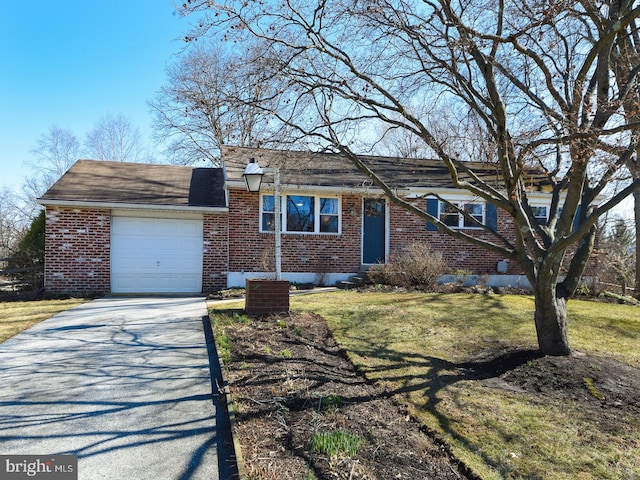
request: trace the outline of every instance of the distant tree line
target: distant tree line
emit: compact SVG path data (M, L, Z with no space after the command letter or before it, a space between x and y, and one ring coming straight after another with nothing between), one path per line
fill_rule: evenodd
M25 179L19 191L5 186L0 191L0 272L6 272L0 276L0 286L9 279L16 281L26 288L38 288L42 286L42 270L44 263L44 240L45 216L36 199L42 195L79 159L83 157L99 160L154 163L156 160L144 144L139 129L133 125L127 117L121 114L107 114L100 118L86 135L82 143L73 131L54 125L39 136L31 153L33 157L26 163L30 168L30 173Z

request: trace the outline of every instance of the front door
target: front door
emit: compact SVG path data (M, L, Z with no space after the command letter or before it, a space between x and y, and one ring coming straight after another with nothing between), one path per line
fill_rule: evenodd
M385 263L386 239L386 203L385 199L365 198L363 206L363 245L362 264Z

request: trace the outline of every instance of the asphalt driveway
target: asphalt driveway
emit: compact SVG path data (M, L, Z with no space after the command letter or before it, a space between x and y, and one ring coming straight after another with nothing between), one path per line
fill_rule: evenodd
M206 304L204 298L103 298L61 313L0 344L0 454L35 455L78 454L78 476L79 480L102 479L162 480L167 479L225 479L234 477L235 468L226 407L217 394L216 380L219 376L219 366L206 320Z

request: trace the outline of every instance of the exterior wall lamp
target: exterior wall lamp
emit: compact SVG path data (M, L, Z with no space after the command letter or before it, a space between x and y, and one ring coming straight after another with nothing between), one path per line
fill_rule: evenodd
M280 173L279 168L272 168L268 167L262 168L257 163L254 158L251 158L242 175L246 185L247 191L255 193L260 191L262 180L265 173L272 173L274 176L274 210L275 224L274 228L275 238L275 260L276 280L281 280L282 273L281 272L281 213L280 178Z

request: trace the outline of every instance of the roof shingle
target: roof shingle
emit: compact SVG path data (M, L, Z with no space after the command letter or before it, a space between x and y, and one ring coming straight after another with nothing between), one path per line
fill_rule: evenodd
M192 207L226 207L223 171L219 168L198 168L179 166L87 160L79 160L39 199L46 201L63 201L109 203Z
M352 189L371 186L372 182L366 175L359 171L349 159L342 155L334 153L319 153L295 151L286 151L223 146L222 154L228 178L232 180L241 180L242 172L252 157L262 167L280 167L281 183L291 185L306 185ZM423 189L442 188L454 188L449 170L442 161L431 159L414 159L393 157L361 155L359 156L390 188L419 188ZM501 183L499 170L497 164L475 162L464 163L483 181L499 187ZM532 169L526 173L526 179L529 185L540 185L546 182L540 172ZM471 181L471 177L463 172L459 174L462 180Z

